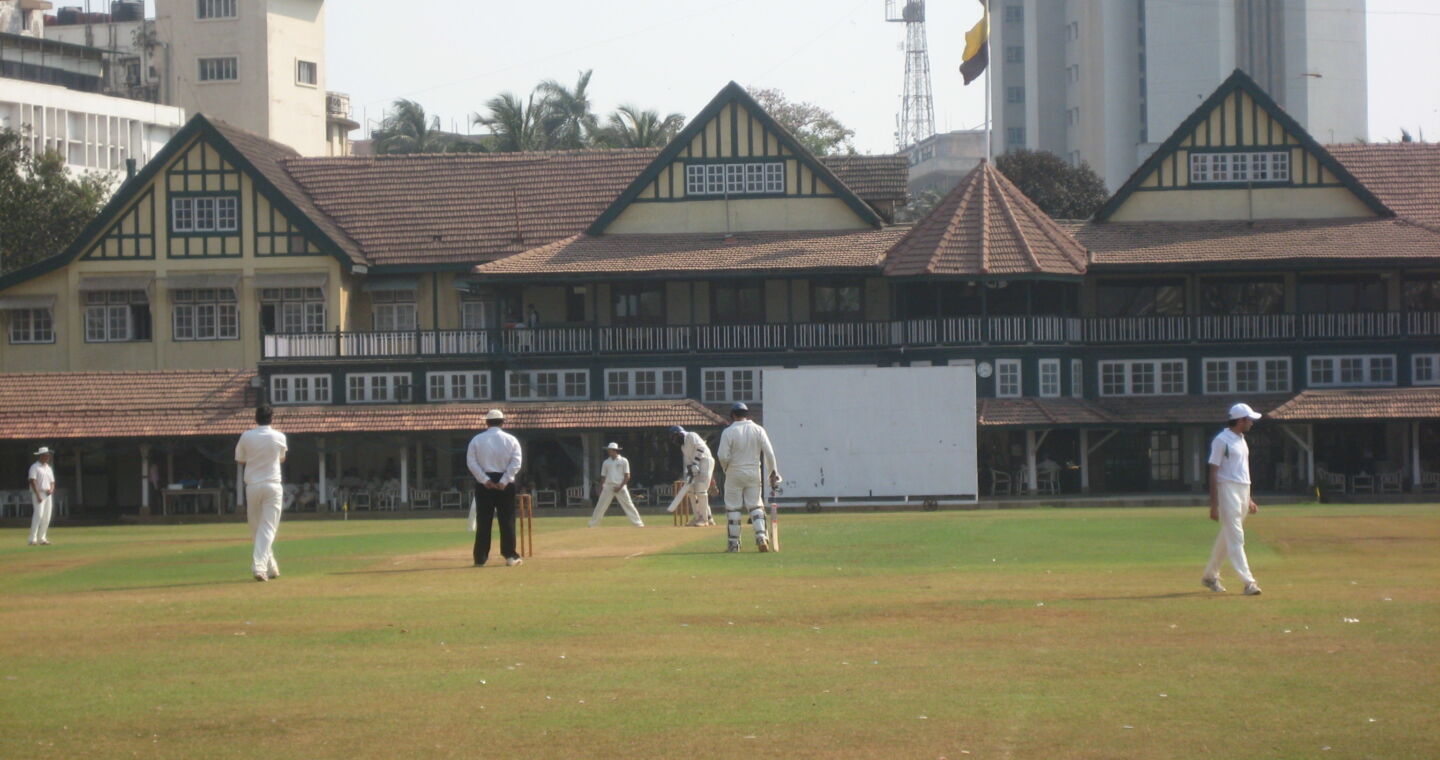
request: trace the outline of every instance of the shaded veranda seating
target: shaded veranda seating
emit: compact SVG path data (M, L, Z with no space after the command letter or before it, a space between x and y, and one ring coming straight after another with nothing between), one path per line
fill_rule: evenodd
M1003 471L995 468L990 468L991 480L991 495L993 496L1002 493L1006 495L1012 495L1012 479L1009 473Z
M571 505L588 504L585 486L574 486L566 489L566 500L567 506Z
M1375 493L1375 477L1363 471L1350 477L1350 489L1352 493L1361 493L1359 492Z
M1419 483L1416 490L1420 493L1440 493L1440 472L1429 472L1421 471Z
M1379 493L1383 494L1388 493L1393 493L1398 494L1403 492L1403 481L1404 473L1401 471L1382 473L1378 476L1379 480L1378 485Z
M542 489L534 491L534 506L537 508L552 508L557 506L558 495L556 491L551 489Z

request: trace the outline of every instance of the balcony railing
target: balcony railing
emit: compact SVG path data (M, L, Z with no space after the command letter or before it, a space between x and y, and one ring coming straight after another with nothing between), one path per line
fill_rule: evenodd
M294 359L506 355L654 354L853 350L996 345L1124 345L1271 341L1362 340L1440 336L1440 312L1368 312L1356 313L1088 318L1048 316L980 316L895 321L775 324L551 327L511 329L271 334L263 337L264 360Z

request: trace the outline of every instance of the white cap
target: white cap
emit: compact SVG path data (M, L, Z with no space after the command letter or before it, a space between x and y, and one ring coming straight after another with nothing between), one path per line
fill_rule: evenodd
M1242 403L1237 403L1230 408L1229 413L1229 419L1234 420L1244 418L1259 419L1263 416L1251 408L1248 404Z
M54 452L46 446L42 446L36 451L31 456L38 456L42 455L53 454Z
M486 414L485 418L487 421L496 420L505 420L505 415L501 409L492 409Z
M604 448L607 450L614 450L618 451L621 450L621 446L615 442L611 442Z

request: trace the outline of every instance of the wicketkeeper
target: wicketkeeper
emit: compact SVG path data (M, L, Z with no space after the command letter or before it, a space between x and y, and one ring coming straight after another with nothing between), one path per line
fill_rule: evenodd
M763 501L764 473L768 472L770 484L774 486L782 482L771 442L763 428L749 419L749 408L743 403L735 403L731 410L732 423L723 431L716 457L725 471L725 499L727 515L728 552L738 552L740 545L742 506L749 511L758 550L762 552L769 551Z
M669 428L670 435L681 448L682 458L685 463L685 480L689 488L688 492L693 498L693 518L688 526L709 526L714 524L708 497L708 492L713 475L715 460L707 444L699 434L685 430L681 425L674 425Z

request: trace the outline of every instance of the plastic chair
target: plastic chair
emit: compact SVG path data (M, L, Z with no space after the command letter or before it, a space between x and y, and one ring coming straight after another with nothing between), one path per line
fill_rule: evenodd
M1381 473L1379 476L1379 492L1383 494L1388 493L1393 493L1398 494L1403 492L1403 472L1398 472Z
M410 492L410 507L413 509L430 509L433 505L433 496L431 491L427 489L416 489L412 488Z
M1059 486L1059 470L1041 470L1037 475L1037 492L1041 493L1058 495L1060 491Z
M1421 471L1420 481L1417 487L1417 492L1424 493L1440 493L1440 472L1425 472Z
M441 492L440 497L440 509L462 509L464 504L463 499L463 494L460 490L454 489Z
M997 495L1002 492L1006 495L1012 495L1012 479L1009 473L995 468L990 468L991 478L991 496Z
M1375 480L1374 476L1364 472L1351 476L1350 488L1352 493L1358 493L1362 492L1375 493Z
M535 491L534 498L535 507L540 508L553 507L557 506L558 496L556 490L547 489Z
M588 504L588 498L586 494L586 490L584 486L574 486L566 489L565 493L567 505Z

